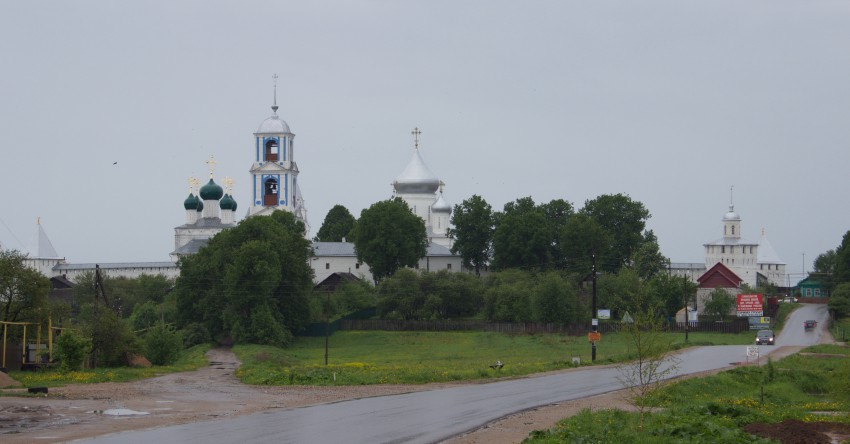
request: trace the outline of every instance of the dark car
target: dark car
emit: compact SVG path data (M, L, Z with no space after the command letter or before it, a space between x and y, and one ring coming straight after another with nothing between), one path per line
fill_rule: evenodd
M772 330L760 330L757 334L756 341L756 345L774 345L775 338L774 334Z
M809 331L813 330L817 325L817 321L813 320L808 320L804 321L804 330Z

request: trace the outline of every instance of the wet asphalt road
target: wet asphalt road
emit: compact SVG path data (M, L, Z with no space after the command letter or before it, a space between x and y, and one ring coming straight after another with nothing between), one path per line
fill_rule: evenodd
M202 443L206 444L231 443L435 443L474 429L507 415L536 407L595 395L621 389L618 370L614 368L590 368L581 370L515 380L442 389L398 395L368 398L287 410L276 410L240 417L103 436L86 442L99 443ZM778 335L776 346L759 346L762 358L779 346L804 346L817 344L827 317L826 305L803 305L787 319L784 330ZM747 345L699 347L680 354L677 376L727 367L735 363L755 359L747 356ZM804 332L803 320L814 319L820 323L816 331Z

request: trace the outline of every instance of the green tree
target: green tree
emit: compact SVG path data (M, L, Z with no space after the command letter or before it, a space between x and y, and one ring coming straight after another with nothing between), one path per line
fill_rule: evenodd
M649 310L655 312L661 311L663 305L657 295L652 295L642 283L640 278L634 270L629 268L621 268L617 274L601 274L597 280L597 294L598 308L610 308L613 317L619 320L627 311L632 315L639 310Z
M826 252L818 255L813 264L813 273L825 274L830 275L834 273L836 262L836 250L831 249Z
M413 267L426 255L428 243L424 221L413 213L401 198L397 197L389 200L378 202L363 210L352 232L353 241L358 260L368 264L376 283L391 275L403 267Z
M648 396L661 387L664 381L678 370L679 360L671 354L672 349L670 336L663 333L664 320L652 308L652 302L643 303L639 299L636 304L637 309L631 312L634 322L625 325L625 329L631 349L635 355L635 359L618 366L619 378L624 387L628 390L629 395L627 399L636 409L640 415L639 430L643 430L645 414L651 408L645 401ZM646 311L643 307L651 308Z
M494 227L494 220L492 208L483 198L474 194L472 197L455 206L452 214L451 223L454 228L449 228L448 235L454 240L451 250L453 254L460 254L465 267L474 269L476 275L480 275L480 270L488 265L491 256Z
M563 250L562 245L564 241L563 237L563 229L574 215L574 209L572 204L562 199L554 199L547 203L539 205L539 209L547 220L552 237L551 244L551 251L552 261L556 268L563 268L569 265L568 258L562 254Z
M638 274L643 279L649 279L665 270L670 260L661 254L657 239L652 230L644 232L644 240L634 252L631 259L631 264Z
M26 255L14 250L0 250L0 313L3 321L11 322L29 320L36 320L40 317L38 312L47 306L47 299L51 287L49 279L37 271L25 265Z
M601 269L607 271L616 271L621 267L627 265L635 252L644 241L644 230L646 222L650 217L650 213L641 202L632 200L629 196L621 194L614 195L601 195L595 199L586 201L581 211L595 220L612 236L612 247L610 251L610 256L601 261Z
M850 315L850 283L844 283L837 285L831 294L828 304L829 309L833 311L838 317L845 317Z
M410 320L418 320L431 318L425 310L425 298L420 287L419 276L415 271L408 269L400 269L390 277L383 280L378 288L377 310L380 317L384 318Z
M91 340L71 330L65 330L56 338L56 358L60 364L60 371L65 372L76 371L81 369L89 352L91 351Z
M125 365L127 356L140 351L140 345L125 320L119 317L117 313L110 308L102 305L88 305L78 318L81 322L85 336L91 337L92 349L92 367L112 367Z
M529 295L529 289L533 287L533 277L530 273L517 269L509 269L494 273L488 277L488 283L484 299L484 315L488 320L502 322L533 322L531 299Z
M661 312L664 317L671 317L684 307L686 301L691 304L695 297L698 288L697 284L686 277L682 276L672 276L667 273L659 273L646 282L649 294L654 295L661 307Z
M312 289L312 270L309 265L309 241L304 238L304 225L289 212L277 211L266 217L253 217L245 219L236 227L218 233L196 254L180 260L181 274L174 287L173 295L176 305L178 326L182 328L198 322L204 329L217 341L228 337L250 340L258 338L287 339L293 333L305 327L310 317L309 297ZM266 329L269 315L286 331L282 336L251 331L252 328ZM264 319L255 322L255 312Z
M538 269L542 270L552 266L552 252L553 236L551 226L542 211L534 205L533 201L529 196L506 204L503 213L498 217L493 239L494 258L493 263L494 268L502 270L510 268Z
M592 257L608 257L613 240L612 236L594 219L583 213L579 213L568 219L562 228L559 240L560 255L566 263L569 270L583 276L591 275L592 267Z
M576 284L555 272L547 272L539 276L532 292L532 314L534 321L550 323L569 323L581 321L581 307L578 297L578 288Z
M345 206L337 204L327 214L314 240L322 242L341 242L349 236L349 234L356 223L356 219Z
M720 288L716 288L710 295L709 300L705 302L704 311L708 314L716 316L723 320L724 317L729 315L736 304L736 299L726 291Z
M844 234L840 245L835 252L835 260L833 272L833 281L835 285L843 283L850 282L850 230Z

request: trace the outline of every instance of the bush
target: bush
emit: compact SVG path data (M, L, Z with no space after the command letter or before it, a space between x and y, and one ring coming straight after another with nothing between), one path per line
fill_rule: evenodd
M211 337L209 332L201 323L190 323L182 330L183 344L187 348L200 344L211 342Z
M155 365L168 365L174 363L178 358L183 345L183 341L180 333L173 328L162 323L158 323L147 334L144 339L145 352L148 360Z
M83 337L72 331L68 330L61 333L56 340L56 354L57 358L60 362L60 371L65 372L75 371L81 369L86 358L91 349L91 341L87 338Z

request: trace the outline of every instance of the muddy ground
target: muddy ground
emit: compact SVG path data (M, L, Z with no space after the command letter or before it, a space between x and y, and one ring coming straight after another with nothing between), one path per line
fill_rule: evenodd
M50 389L48 396L37 397L17 396L26 390L4 390L4 396L0 396L0 440L5 444L40 442L62 442L122 431L226 418L271 409L284 409L357 398L388 395L446 387L450 384L325 387L261 387L245 385L239 382L233 373L240 363L228 349L213 349L208 354L211 365L196 371L172 374L137 382L76 385ZM536 408L507 417L447 441L451 444L509 444L521 442L531 431L552 428L559 420L585 409L631 408L622 390L598 396ZM782 347L770 356L774 359L799 351L799 347ZM110 411L130 414L125 416L109 416Z

